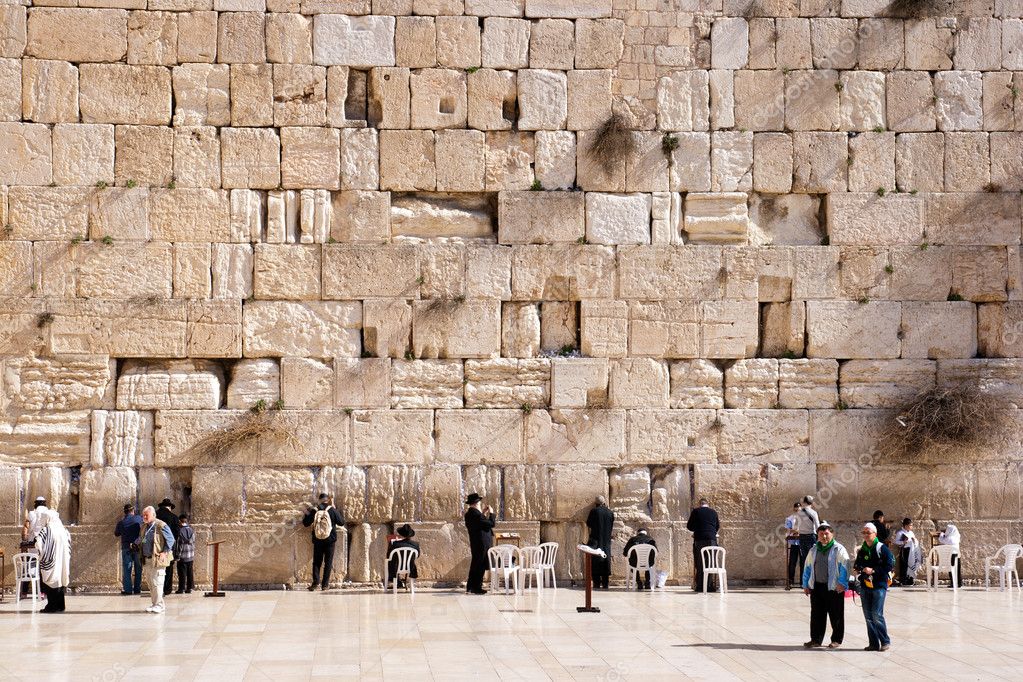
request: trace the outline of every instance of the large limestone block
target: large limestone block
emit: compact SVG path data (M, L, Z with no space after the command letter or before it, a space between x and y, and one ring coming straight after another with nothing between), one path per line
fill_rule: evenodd
M417 279L419 275L419 253L415 247L408 245L371 246L353 245L328 245L323 248L323 295L328 298L345 299L386 296L403 297L414 297L418 287Z
M482 63L485 68L502 69L524 69L528 67L530 24L527 20L499 17L488 17L483 21L482 44Z
M535 407L541 407L548 404L551 368L551 361L544 359L501 359L488 360L468 360L465 364L465 391L466 407L499 408L507 407L520 408L527 412Z
M412 307L407 301L400 299L366 299L363 304L363 327L365 351L375 356L399 358L404 357L409 347L411 337Z
M778 403L779 379L778 360L763 358L738 360L725 371L725 405L730 408L752 409L757 408L774 408Z
M670 381L671 385L669 399L670 407L676 409L720 408L724 406L723 372L711 360L694 359L674 362L670 366Z
M1001 20L979 16L970 18L955 30L955 50L953 59L954 69L981 71L998 70L1001 66Z
M329 237L339 242L381 242L389 236L391 212L390 193L366 191L343 191L333 193L330 212L331 224Z
M965 246L953 248L953 270L952 291L967 300L978 302L1003 301L1007 296L1007 273L1002 260L1002 251L1000 247L980 246Z
M528 303L508 303L502 304L502 356L516 358L531 358L537 355L540 347L540 339L541 335L539 309L538 304Z
M749 55L749 29L747 19L737 17L735 18L719 18L714 21L711 32L711 68L718 69L741 69L746 67Z
M11 57L20 58L23 54L27 39L27 11L25 7L12 4L8 4L0 8L0 26L4 27L0 33L0 57Z
M80 503L78 521L84 523L116 524L123 514L122 508L125 503L134 503L137 492L137 481L135 471L132 467L108 466L110 467L88 468L82 472L79 484L79 493Z
M751 131L780 131L785 129L785 75L779 70L741 70L735 72L733 86L735 108L734 112L735 124Z
M103 190L92 190L88 203L88 234L92 240L102 240L106 235L117 241L124 240L147 240L151 238L149 218L149 190L145 188L116 187ZM112 146L109 153L113 154L114 150Z
M612 360L610 364L609 405L616 408L637 408L668 407L669 375L667 362L651 358L636 358L633 359Z
M88 190L74 188L14 187L7 197L9 209L7 213L8 224L12 227L11 238L19 240L32 240L55 239L67 240L84 237L87 232L88 208Z
M567 347L577 347L579 343L578 335L579 327L577 306L571 302L546 302L541 305L540 330L540 349L547 351L555 350L560 352Z
M618 66L624 51L625 23L620 19L582 19L575 22L575 68L580 69L612 69Z
M499 231L498 241L503 244L537 244L563 242L575 242L585 234L585 196L578 192L548 192L508 191L499 193L498 219Z
M318 491L332 495L336 506L342 513L347 520L356 520L365 518L367 513L367 468L355 466L334 467L326 466L320 470L320 474L317 484Z
M896 302L885 302L809 301L807 307L808 357L848 359L896 358L901 355L901 341L899 331L901 320L901 304Z
M356 464L430 464L434 459L433 413L429 410L372 410L355 412L353 416L353 449Z
M982 88L982 77L979 71L948 71L936 73L934 81L935 101L935 109L938 130L946 131L979 130L983 129Z
M717 413L721 424L718 440L718 461L727 462L754 461L778 463L783 462L809 462L809 424L807 410L725 410Z
M744 244L748 241L749 220L746 194L739 192L729 192L712 194L690 193L686 196L684 228L688 236L688 242L696 244Z
M217 13L207 10L200 10L179 13L177 17L178 21L178 39L177 50L179 63L211 63L215 61L217 46Z
M810 410L810 453L813 460L821 462L857 462L862 465L873 464L878 456L877 447L878 440L884 429L889 427L893 416L890 410L856 409L858 410Z
M114 177L114 126L98 124L56 124L53 129L52 139L53 169L53 180L62 185L94 185L102 181L113 185Z
M286 188L340 189L340 139L338 130L326 128L295 127L282 129L281 138L281 183Z
M694 470L694 488L696 496L709 498L711 504L721 517L736 519L757 519L766 516L767 492L766 468L754 462L721 464L698 464Z
M438 132L436 139L437 179L437 190L448 192L481 192L485 184L485 167L486 139L483 131L471 130L446 130ZM486 215L486 234L490 234L489 215Z
M603 246L564 245L553 247L526 246L515 249L513 257L512 276L512 291L514 298L530 300L578 300L592 298L608 298L612 296L615 262L612 250Z
M818 132L798 132L793 134L793 190L797 192L809 193L846 192L848 183L848 136L844 133Z
M339 407L352 408L388 408L391 403L391 361L386 358L357 359L351 358L336 358L335 363L336 387L335 392L335 405Z
M424 69L413 72L410 77L411 99L411 127L421 129L463 128L467 120L467 85L466 76L462 71L451 69Z
M273 189L279 186L281 181L280 166L280 139L273 129L240 128L222 128L221 133L221 149L223 186L227 188L246 188Z
M308 549L310 545L308 533L292 524L261 524L248 526L226 524L215 526L212 539L225 541L220 551L219 577L221 585L238 586L245 585L272 586L276 589L295 582L298 569L296 553L296 543ZM335 558L346 547L342 544L335 550ZM334 575L340 576L344 573L343 566Z
M22 507L21 494L21 470L14 467L2 467L0 471L0 518L4 525L14 526L17 522L22 522L25 511ZM6 580L6 573L4 579Z
M217 60L222 63L235 64L260 64L266 61L265 38L265 14L254 12L224 12L218 16Z
M554 518L560 520L584 521L588 513L593 507L595 498L599 495L607 497L609 489L609 484L607 470L601 466L574 465L576 466L556 466L552 468L552 477L555 496L554 509ZM565 547L561 550L566 554L570 553L570 547Z
M90 421L89 412L85 411L28 414L0 421L0 465L41 465L52 464L68 467L81 465L89 459Z
M888 128L897 132L918 132L935 130L936 125L933 87L929 73L918 71L897 71L887 74L887 94L886 105Z
M46 123L77 122L79 117L78 108L78 70L74 65L64 62L47 60L25 59L22 64L22 116L25 120Z
M612 471L609 476L610 497L608 502L609 506L615 513L616 521L620 520L626 522L650 522L651 485L649 468L644 467L638 468L625 468Z
M78 270L78 291L80 296L88 298L111 299L146 298L150 297L170 298L173 267L173 253L169 244L147 244L131 243L107 245L102 243L92 242L81 246L76 259Z
M162 410L156 413L154 464L159 467L175 466L246 465L279 466L346 465L350 463L350 418L341 411L272 411L257 415L247 410L188 411ZM224 432L230 433L232 443L214 450L212 445L222 442Z
M609 379L608 360L600 358L555 358L551 364L551 407L556 408L598 408L607 406Z
M755 357L759 332L758 319L759 309L755 301L705 301L701 307L701 341L700 356L707 358L736 358Z
M113 407L116 363L104 355L87 356L31 357L6 358L3 362L2 393L0 404L14 410L75 410Z
M389 232L392 237L445 238L490 238L493 234L492 204L485 196L467 194L455 195L411 194L393 197L390 209L390 218ZM474 187L482 187L482 168L479 168L478 183L465 176ZM475 133L479 131L446 131L446 133ZM463 166L451 165L450 170L465 170ZM428 271L429 264L424 261L424 279ZM447 141L448 134L437 138ZM429 285L422 292L426 297Z
M242 356L242 309L241 302L223 301L187 301L187 353L193 357L224 358L237 358Z
M902 357L938 359L975 357L977 350L977 312L975 304L965 301L945 302L903 302L902 334L903 348Z
M127 360L123 366L117 381L117 409L122 410L192 409L219 409L225 381L223 371L217 363L199 360L160 361Z
M133 66L121 64L90 64L80 65L80 106L83 123L100 123L166 125L171 122L171 73L167 68L156 66Z
M544 19L535 23L531 28L529 52L529 63L533 68L542 69L554 69L569 70L573 69L575 56L575 22L563 19Z
M589 243L612 245L623 244L650 244L650 232L651 200L649 194L608 194L591 192L586 194L586 238Z
M525 0L525 15L530 18L543 18L547 17L568 18L594 18L607 17L611 15L612 4L610 0Z
M180 243L173 246L173 289L174 297L180 299L206 299L210 297L212 285L211 280L211 245L199 243Z
M93 467L114 466L132 467L150 465L153 461L154 439L154 423L152 413L135 411L94 410L92 416L91 464Z
M523 190L531 188L534 181L532 165L535 160L535 143L534 136L527 132L494 131L487 134L485 184L487 191L510 190Z
M63 519L69 519L71 498L70 491L70 471L61 467L51 466L21 468L21 488L25 500L33 500L40 495L46 499L48 508L57 510ZM18 501L18 518L19 524L24 522L26 510Z
M251 409L261 401L268 408L274 405L280 397L280 366L275 359L242 359L233 365L226 395L226 408L231 409Z
M380 66L394 66L396 62L395 51L395 18L385 16L349 16L337 14L319 14L314 17L313 32L313 45L314 63L324 65L344 65L356 68L366 68Z
M784 133L763 132L754 134L754 141L753 189L759 192L786 193L791 191L793 155L791 136Z
M983 194L948 193L924 195L924 220L927 227L927 237L935 242L943 244L996 245L1015 245L1021 219L1021 206L1015 192L988 192Z
M869 360L851 360L841 364L839 378L841 401L852 408L898 408L935 385L936 367L934 361L910 359L906 360L873 361Z
M476 492L484 499L490 501L499 514L500 508L499 497L502 485L501 477L502 467L481 464L462 466L462 475L464 483L464 489L469 492Z
M709 121L709 83L707 73L702 71L678 71L659 79L657 89L658 128L682 131L708 131Z
M245 513L244 517L246 524L270 522L287 523L302 514L309 501L313 488L313 473L308 469L254 467L245 471Z
M1020 321L1023 310L1018 302L1011 302L1002 304L988 304L978 307L978 343L980 355L990 357L1018 357L1023 338L1020 332L1023 326Z
M130 182L140 183L144 186L162 186L169 185L174 175L173 163L175 130L164 126L117 126L115 130L115 179L122 187Z
M187 351L187 308L183 302L154 302L147 299L140 301L119 302L101 301L79 301L69 302L55 311L56 316L50 328L50 348L57 353L103 353L121 357L184 357Z
M230 68L230 94L232 102L231 113L231 124L235 126L269 126L273 124L273 95L272 64L232 64Z
M830 194L826 203L829 233L833 244L919 244L923 239L923 201L914 196L898 195L879 197L874 193L850 194Z
M501 338L500 302L482 299L471 299L460 301L435 300L413 302L412 345L414 355L418 358L484 358L497 356L500 350Z
M433 191L436 187L435 139L433 131L423 130L394 131L386 130L380 133L380 187L385 190L400 191Z
M150 226L153 238L159 240L190 242L230 242L230 199L227 191L207 189L168 189L164 190L150 190L148 207Z
M1023 133L991 133L991 182L1006 191L1018 191L1023 190L1023 181L1020 176L1023 172L1023 162L1021 158L1023 154Z
M780 359L779 367L778 405L786 409L809 408L831 408L837 404L839 398L838 387L839 365L836 360L824 359Z
M327 73L324 67L296 64L280 64L274 66L273 73L274 108L274 125L279 126L313 126L322 125L326 118L327 96Z
M717 299L720 295L720 283L718 277L721 266L721 251L719 247L683 247L655 245L648 246L622 247L619 254L619 293L622 298L644 300L676 299L686 301L705 299Z
M988 134L978 132L951 132L945 134L945 190L949 192L980 192L988 186L990 175L990 159Z
M753 133L740 131L715 131L711 137L711 190L715 192L745 192L752 189L753 144Z
M798 131L807 130L837 130L841 122L839 76L838 72L828 69L813 71L791 71L786 76L785 124L787 129Z
M329 409L334 406L334 370L331 363L313 359L281 357L280 367L281 379L281 397L286 408L313 409Z
M480 130L507 130L512 128L517 96L516 71L497 70L484 68L469 74L467 79L468 95L468 122L470 127Z
M583 355L594 357L624 357L628 353L629 333L629 305L624 301L585 300L580 307L580 347Z
M449 520L458 517L464 508L461 493L461 468L456 465L434 465L424 468L422 503L420 517L426 521L441 520Z
M517 464L523 461L525 437L524 432L524 412L520 409L489 409L481 411L469 410L442 410L437 412L437 461L461 464Z
M481 63L481 29L477 19L466 16L441 16L436 18L436 52L438 65L456 68L466 68L479 67Z
M125 58L127 51L127 28L128 12L118 9L86 9L54 7L50 8L36 8L29 14L27 38L26 55L43 59L53 59L74 62L116 62Z
M573 131L590 130L598 128L612 115L612 71L608 69L591 69L568 71L568 109L567 128Z
M212 283L213 299L245 299L252 296L253 262L253 250L251 246L246 244L214 244L211 257Z
M266 22L266 47L268 61L278 63L312 63L312 18L294 13L275 13L267 15Z
M52 145L50 128L42 124L0 122L0 183L7 185L48 185L52 179Z
M526 417L525 429L526 463L586 463L613 466L623 462L626 455L626 413L621 410L532 410Z
M284 299L315 300L320 298L321 253L319 245L293 245L257 244L254 248L254 296L260 299Z
M545 519L553 517L554 496L551 468L541 465L516 465L503 467L503 497L505 518L511 520Z
M244 352L247 357L276 357L292 355L306 357L357 357L361 351L360 329L362 321L361 305L357 303L335 302L283 302L269 301L248 303L244 308Z
M878 133L862 133L849 141L849 155L851 160L848 179L850 191L876 191L880 188L885 191L891 191L896 185L895 156L895 134L890 132Z
M431 581L436 585L457 585L464 581L468 572L470 552L464 526L461 522L415 523L416 539L424 550L417 560L417 570L422 581ZM395 520L396 525L400 522Z
M97 590L107 590L116 585L121 585L117 568L120 555L119 543L109 543L110 532L108 523L101 525L65 525L71 537L70 542L75 558L70 567L70 585L97 588ZM62 511L61 516L67 524L68 515ZM198 573L196 579L202 579L202 574Z
M520 109L519 126L520 130L557 130L565 127L568 113L568 80L565 72L540 69L523 69L518 72L517 77L518 96Z
M891 297L910 301L922 300L939 301L946 300L952 284L952 248L939 246L922 249L916 245L891 250L891 263L893 270L889 287Z
M628 453L626 461L637 464L649 463L666 464L692 462L714 461L716 457L716 445L715 416L713 410L661 410L644 409L630 411L628 421Z

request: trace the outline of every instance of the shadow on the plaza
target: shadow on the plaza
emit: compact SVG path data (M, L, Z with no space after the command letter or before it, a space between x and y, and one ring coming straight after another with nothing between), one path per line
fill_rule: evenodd
M699 642L688 644L676 644L671 646L678 647L695 647L712 648L722 650L741 650L764 651L792 651L803 650L804 648L801 644L793 645L780 645L745 643L727 643Z

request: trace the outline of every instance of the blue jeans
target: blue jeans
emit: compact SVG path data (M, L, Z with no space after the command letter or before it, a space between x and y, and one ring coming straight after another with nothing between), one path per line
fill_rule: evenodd
M140 552L133 552L128 548L122 547L121 552L122 574L122 588L124 592L131 594L139 594L141 591L142 577L142 565ZM134 569L134 578L132 573Z
M871 589L863 587L860 594L863 612L865 618L870 648L876 648L889 645L890 641L883 612L887 589Z

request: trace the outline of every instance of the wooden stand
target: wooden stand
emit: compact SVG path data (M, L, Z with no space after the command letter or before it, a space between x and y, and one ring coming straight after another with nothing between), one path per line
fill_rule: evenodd
M6 567L5 560L5 554L3 548L0 548L0 603L4 602L5 584L5 571Z
M600 608L592 606L592 554L586 553L585 570L585 606L577 607L577 612L600 612Z
M219 591L219 546L226 541L222 540L212 541L207 543L207 547L212 546L214 551L213 560L213 572L212 591L204 593L204 597L224 597L226 593Z

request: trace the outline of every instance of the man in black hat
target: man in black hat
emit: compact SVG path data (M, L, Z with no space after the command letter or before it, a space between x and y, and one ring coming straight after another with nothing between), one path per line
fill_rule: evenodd
M165 523L169 527L174 539L177 544L180 527L180 522L178 516L172 510L176 507L169 498L164 498L159 504L156 513L156 518ZM175 569L173 560L171 565L167 567L165 574L164 591L164 595L168 595L172 592Z
M407 522L396 530L399 539L391 541L387 551L389 557L393 550L403 548L409 548L420 552L420 544L410 539L415 536L415 532ZM398 568L398 559L395 557L388 559L388 576L396 576ZM416 564L417 555L411 559L409 567L409 578L414 579L418 579L418 574ZM398 588L405 588L403 580L398 580Z
M590 511L586 522L590 532L587 545L596 549L602 549L605 554L604 559L596 555L591 556L592 580L594 589L608 589L611 570L610 557L612 531L615 515L607 506L604 496L597 496L594 508Z
M488 505L481 505L483 497L474 492L469 495L465 502L468 508L464 516L464 521L468 534L471 553L471 562L465 592L473 594L487 594L483 587L483 577L488 567L488 551L493 545L493 529L495 525L495 515Z

